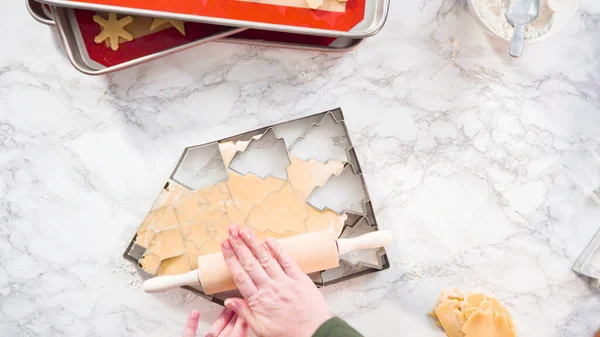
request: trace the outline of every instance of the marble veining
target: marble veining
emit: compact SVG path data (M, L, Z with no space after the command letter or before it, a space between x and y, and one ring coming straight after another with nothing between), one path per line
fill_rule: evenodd
M214 43L108 76L90 78L75 71L65 57L55 32L30 18L22 1L7 1L0 29L4 48L0 54L0 336L179 336L190 309L201 311L201 329L206 329L220 308L181 289L158 295L143 294L136 269L120 257L184 147L230 136L259 127L342 106L362 166L380 227L394 231L397 242L388 248L392 269L323 289L334 311L369 336L444 336L427 315L440 291L446 286L485 291L502 300L512 312L520 337L591 337L600 327L600 295L570 270L571 265L600 225L600 208L590 196L600 184L600 1L583 0L578 13L562 33L546 42L527 46L521 60L510 59L506 44L485 35L468 12L465 0L394 1L385 29L356 52L343 55L260 48Z

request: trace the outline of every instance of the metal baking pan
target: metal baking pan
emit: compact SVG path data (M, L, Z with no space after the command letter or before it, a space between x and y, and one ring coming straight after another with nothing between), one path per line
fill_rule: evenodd
M600 290L600 229L599 229L573 265L572 270L588 282L591 286Z
M374 35L381 30L386 20L391 0L349 0L342 11L318 10L280 5L292 2L297 6L304 4L304 0L205 0L200 2L187 0L175 1L153 0L40 0L41 2L55 6L106 12L112 12L193 22L198 22L229 26L311 35L353 38L365 38ZM334 3L338 0L325 0Z
M125 60L111 59L106 55L92 55L86 46L86 41L88 45L101 46L91 40L85 40L83 36L74 10L66 8L51 7L54 18L59 35L62 41L68 58L75 68L81 72L90 75L100 75L127 68L162 57L205 43L209 41L219 39L245 30L245 28L240 28L217 26L208 27L211 31L192 41L165 48L152 46L147 43L141 43L131 48L134 52L144 47L156 49L157 50L139 53L140 57L130 58ZM127 58L131 53L127 52ZM93 39L93 37L88 36L89 39ZM91 16L94 12L89 12ZM105 48L109 54L109 49ZM100 62L107 62L103 64Z
M53 19L45 5L43 5L33 0L26 0L26 6L28 11L33 18L37 21L44 24L49 25L56 25Z
M68 58L76 69L86 74L93 75L101 75L127 68L155 59L210 41L218 39L219 42L238 43L244 44L305 50L335 52L346 52L356 49L363 43L365 39L357 39L333 38L254 30L247 30L243 28L235 28L192 23L192 25L200 26L214 30L214 27L221 27L215 34L193 40L178 40L179 45L136 58L128 59L122 62L109 61L111 54L101 55L95 55L96 45L92 44L86 44L78 19L77 14L85 13L94 14L92 12L67 8L53 8L56 24ZM44 6L34 1L33 5ZM91 39L88 32L86 38ZM90 51L90 45L95 49ZM138 48L144 48L141 44ZM131 52L126 54L131 56Z

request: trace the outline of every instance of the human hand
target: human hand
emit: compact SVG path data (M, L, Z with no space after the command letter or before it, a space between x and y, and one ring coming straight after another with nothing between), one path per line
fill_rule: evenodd
M222 251L229 271L234 282L245 299L233 298L225 300L225 306L231 309L250 326L254 333L262 337L310 337L326 321L332 317L329 307L324 298L314 284L287 252L273 239L267 239L264 246L248 229L241 230L234 225L229 228L229 238L222 242Z
M207 337L248 337L248 325L241 319L230 309L224 309L220 315L215 321L206 336ZM184 330L183 337L196 337L199 318L199 313L194 310L189 317Z

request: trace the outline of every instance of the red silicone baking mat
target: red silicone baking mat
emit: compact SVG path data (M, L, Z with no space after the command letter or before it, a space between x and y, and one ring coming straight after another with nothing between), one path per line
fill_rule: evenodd
M315 28L344 31L348 31L364 19L366 0L349 0L345 3L334 0L323 0L324 5L320 9L316 10L309 8L305 0L178 0L174 1L170 0L71 0L74 1L104 5L182 14L237 20Z
M97 13L93 11L81 10L73 10L81 40L90 59L106 67L114 66L195 41L231 28L227 27L207 24L184 22L184 36L176 27L167 25L168 28L136 38L132 41L120 41L118 50L112 50L106 43L97 43L93 40L101 33L102 27L92 19ZM229 36L225 39L256 41L255 40L285 43L292 45L317 46L326 47L332 45L338 39L334 38L258 30L248 30Z

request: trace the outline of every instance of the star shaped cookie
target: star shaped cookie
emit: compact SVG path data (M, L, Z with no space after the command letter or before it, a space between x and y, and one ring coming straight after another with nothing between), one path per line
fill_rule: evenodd
M172 20L160 18L155 18L151 25L150 30L151 32L162 26L167 23L168 23L173 27L177 29L182 35L186 35L185 31L184 22L177 20Z
M94 15L93 20L101 26L103 30L100 34L95 37L94 41L97 43L101 43L108 39L112 50L116 52L119 48L119 38L122 38L127 41L133 41L133 36L125 30L125 26L133 22L133 17L127 16L117 20L117 13L109 13L108 20L99 15Z

